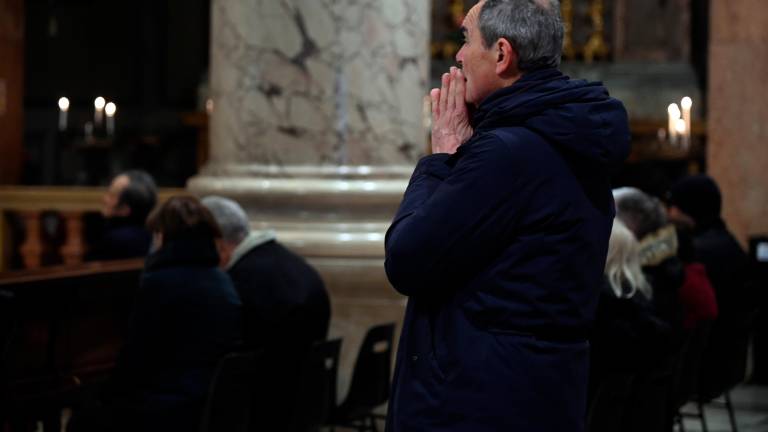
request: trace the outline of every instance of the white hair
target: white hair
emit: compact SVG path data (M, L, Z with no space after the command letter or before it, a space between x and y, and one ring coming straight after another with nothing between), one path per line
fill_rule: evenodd
M250 232L250 223L247 214L243 209L236 201L220 196L206 196L201 201L203 205L209 209L219 226L222 233L223 240L229 243L236 245L240 243Z
M614 218L604 273L612 289L618 298L631 298L638 290L648 299L652 299L652 289L642 271L639 258L639 245L632 232L618 219Z

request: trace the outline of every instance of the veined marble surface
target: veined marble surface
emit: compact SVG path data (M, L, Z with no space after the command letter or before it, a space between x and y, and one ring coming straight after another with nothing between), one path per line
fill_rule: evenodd
M279 167L300 165L341 166L412 165L427 147L423 116L423 98L427 94L428 68L429 0L214 0L212 4L212 92L214 107L211 122L211 166L242 165Z

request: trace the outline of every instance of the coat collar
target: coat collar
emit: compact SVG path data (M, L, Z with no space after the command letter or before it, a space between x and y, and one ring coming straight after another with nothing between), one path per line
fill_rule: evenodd
M244 240L240 242L233 252L231 257L226 267L226 270L231 269L242 257L253 249L263 244L276 239L274 231L268 230L266 231L253 231L249 233Z

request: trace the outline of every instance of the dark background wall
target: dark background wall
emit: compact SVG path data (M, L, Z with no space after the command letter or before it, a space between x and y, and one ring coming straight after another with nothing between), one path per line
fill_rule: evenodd
M24 182L34 184L103 184L116 170L137 167L149 170L165 185L182 185L194 172L195 131L181 124L181 114L199 109L198 90L206 78L209 54L210 0L139 0L127 2L85 0L27 1L26 21L25 110L27 115L25 140L27 153ZM83 141L83 124L93 117L93 99L102 96L118 105L116 138L105 149L88 148ZM56 134L58 109L57 101L63 95L71 100L70 129L67 134Z

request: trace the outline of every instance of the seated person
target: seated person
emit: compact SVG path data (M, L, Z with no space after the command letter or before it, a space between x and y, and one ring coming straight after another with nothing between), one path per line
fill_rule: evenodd
M324 340L328 331L330 316L329 297L317 272L303 259L278 243L272 232L252 231L245 211L234 201L220 197L206 197L202 201L211 211L221 228L223 236L221 246L222 266L226 268L242 300L245 326L245 343L250 347L264 350L260 360L265 376L259 377L260 387L254 398L254 411L258 417L260 430L294 430L297 426L289 423L298 420L294 410L297 406L297 390L300 386L298 373L309 350L314 342Z
M617 212L616 217L626 225L640 243L639 248L641 266L653 290L653 304L658 316L670 324L675 332L682 333L683 309L679 299L679 291L684 282L685 275L683 263L677 255L678 251L677 236L673 226L668 224L665 209L659 200L635 188L622 188L614 191Z
M605 269L605 281L601 290L592 336L590 340L591 350L589 431L629 431L643 414L635 409L637 399L642 396L636 392L638 379L655 360L655 354L666 345L669 332L668 326L656 317L651 306L652 290L641 269L639 261L639 246L634 236L619 219L615 219L610 237ZM655 408L663 410L663 406Z
M167 201L149 217L148 226L154 234L155 251L148 257L136 301L133 320L113 374L103 394L101 412L76 422L73 430L198 431L205 399L215 367L223 355L234 350L242 335L241 304L229 277L218 268L219 258L215 241L222 235L209 211L195 197L174 197Z
M138 170L132 170L117 175L112 181L103 198L102 214L105 219L105 227L100 237L90 248L85 257L87 261L100 260L126 259L146 256L149 251L151 236L145 225L147 217L157 203L157 190L154 180L148 173Z
M748 257L721 217L722 197L718 186L711 177L704 175L683 178L671 188L669 214L670 219L689 228L692 234L693 260L704 265L715 293L718 316L713 324L702 360L699 388L699 397L706 400L716 397L742 381L745 376L748 340L759 296L748 282L749 264Z
M655 315L669 327L667 335L658 339L659 343L647 352L645 369L637 378L633 390L635 397L631 404L636 415L630 423L633 428L628 430L671 430L673 417L670 409L675 375L688 335L683 326L684 312L680 294L685 281L684 265L678 256L677 234L673 226L667 222L665 209L659 200L635 188L624 188L614 191L618 219L625 223L639 241L639 257L643 272L652 288L652 304Z
M330 305L328 295L320 276L306 261L277 242L274 233L267 231L252 231L245 211L234 201L221 197L212 196L203 198L202 202L211 212L222 230L221 254L223 267L227 270L243 303L245 328L245 343L254 347L263 347L273 341L289 340L306 343L325 340L330 320Z
M693 248L693 260L702 263L705 267L715 291L720 314L728 319L742 316L750 311L755 303L756 296L747 290L748 266L748 257L738 242L728 229L720 215L722 203L720 191L713 179L705 175L686 177L671 187L669 214L670 219L689 228L692 236Z

